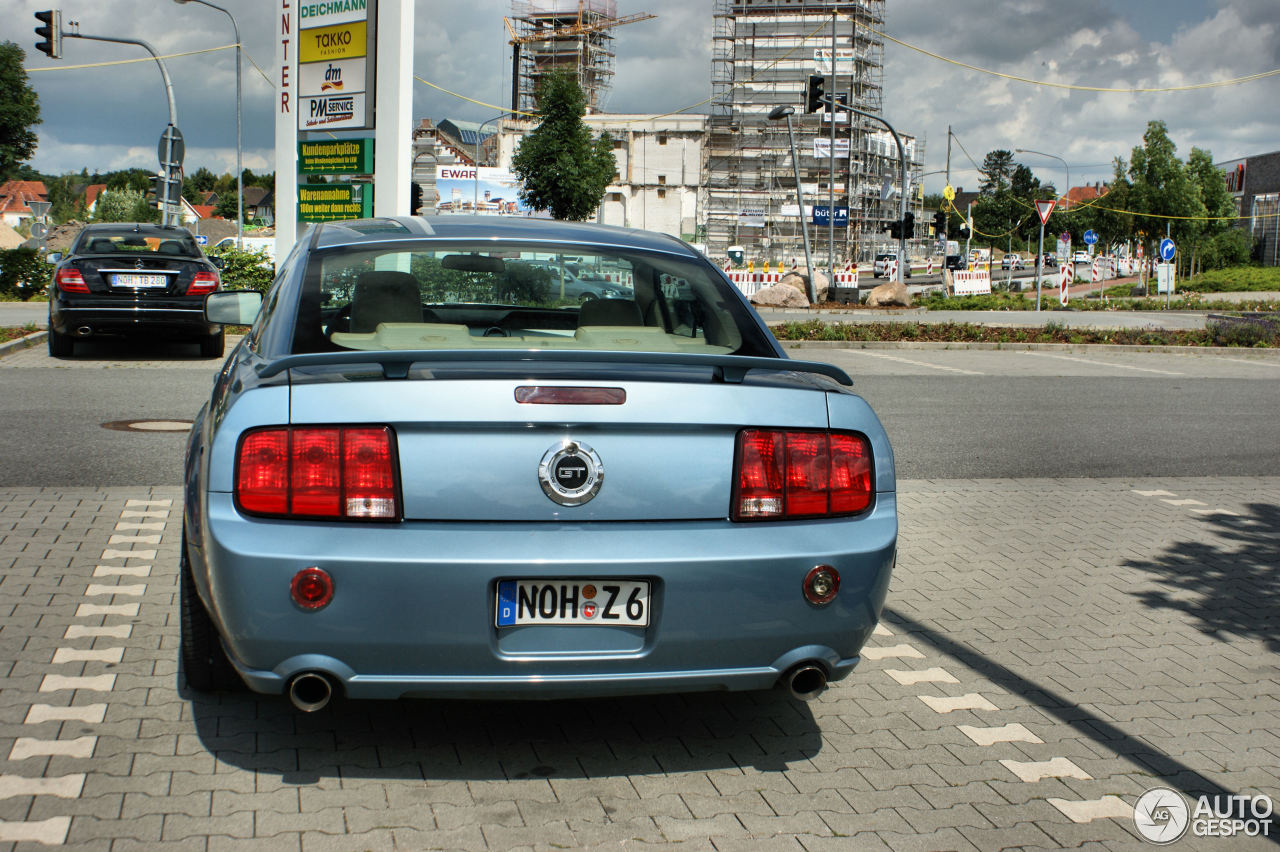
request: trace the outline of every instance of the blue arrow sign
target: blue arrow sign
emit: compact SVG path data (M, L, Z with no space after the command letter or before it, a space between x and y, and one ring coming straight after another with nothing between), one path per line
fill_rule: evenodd
M1159 245L1159 255L1165 262L1170 261L1175 257L1176 251L1176 247L1173 241L1169 238L1164 238Z
M1088 245L1095 245L1098 241L1098 234L1093 230L1087 230L1083 236L1084 242Z

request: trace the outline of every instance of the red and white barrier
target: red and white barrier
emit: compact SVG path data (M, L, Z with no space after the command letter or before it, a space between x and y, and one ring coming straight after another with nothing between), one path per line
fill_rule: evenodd
M955 295L979 295L992 293L990 273L985 269L977 271L954 271L953 276L953 289Z
M854 287L858 286L858 271L855 269L835 273L835 286L846 287Z
M1065 263L1060 267L1059 274L1060 304L1067 307L1069 295L1069 285L1074 282L1075 272L1073 263Z

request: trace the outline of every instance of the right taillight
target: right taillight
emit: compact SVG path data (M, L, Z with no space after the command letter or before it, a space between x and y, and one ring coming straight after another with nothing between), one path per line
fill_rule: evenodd
M774 520L828 517L855 514L870 506L872 494L872 453L867 437L856 433L815 431L746 429L739 432L735 457L735 484L731 516L734 521Z
M272 427L250 431L242 438L237 456L236 499L242 511L249 514L281 517L396 520L399 516L395 471L396 455L390 427L310 426L306 427Z
M67 266L56 271L54 280L57 288L63 292L72 293L82 293L86 294L90 292L86 282L80 270Z

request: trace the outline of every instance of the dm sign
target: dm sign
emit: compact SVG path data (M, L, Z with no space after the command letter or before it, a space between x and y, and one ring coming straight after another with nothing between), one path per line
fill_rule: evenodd
M298 208L300 221L315 222L369 218L372 212L372 194L367 185L345 184L311 184L298 186Z
M298 146L298 169L300 173L311 174L373 174L373 139L332 140L300 142Z

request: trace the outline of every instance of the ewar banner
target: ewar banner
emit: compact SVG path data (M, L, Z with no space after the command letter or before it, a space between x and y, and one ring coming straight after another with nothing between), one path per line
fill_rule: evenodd
M519 198L520 179L510 170L484 167L441 165L436 170L435 199L427 199L438 214L484 214L549 218L549 211L535 211Z

